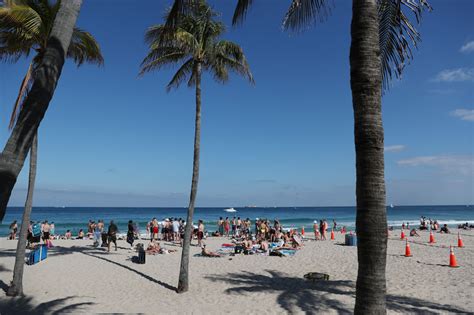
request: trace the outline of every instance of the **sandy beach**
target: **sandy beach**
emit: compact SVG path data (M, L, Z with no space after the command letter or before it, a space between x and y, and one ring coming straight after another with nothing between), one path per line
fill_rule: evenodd
M134 264L130 258L136 254L128 249L125 241L119 241L118 252L107 253L103 248L93 248L89 240L55 241L45 261L32 266L25 266L24 283L25 298L11 300L3 294L0 298L1 314L17 314L21 312L46 313L79 312L90 313L106 312L149 313L254 313L265 314L288 313L352 313L355 300L355 284L357 272L356 247L343 246L343 235L337 232L335 241L307 241L294 257L252 256L239 255L216 258L192 257L190 263L190 292L179 295L174 292L178 277L180 256L179 248L165 242L168 248L178 249L178 252L165 255L148 255L145 265ZM392 231L389 239L387 271L387 304L389 313L466 313L474 311L473 286L474 231L462 231L465 248L454 248L459 268L449 268L449 245L457 245L457 234L435 234L436 244L428 245L428 233L421 231L421 237L409 237L413 257L404 258L405 242L399 240L399 231ZM11 281L16 242L2 239L0 243L0 281L3 288ZM330 275L330 281L310 282L302 277L309 272L322 272ZM208 249L215 250L229 241L223 238L208 238L206 242ZM199 253L199 248L192 247L193 255Z

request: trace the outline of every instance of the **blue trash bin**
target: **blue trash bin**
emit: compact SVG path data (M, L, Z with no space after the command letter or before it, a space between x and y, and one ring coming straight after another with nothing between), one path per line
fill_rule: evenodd
M345 237L345 245L350 246L357 246L357 238L355 234L346 234Z

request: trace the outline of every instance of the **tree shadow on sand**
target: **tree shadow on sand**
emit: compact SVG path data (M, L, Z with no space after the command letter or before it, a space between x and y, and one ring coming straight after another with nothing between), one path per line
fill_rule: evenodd
M84 302L65 305L65 304L70 302L69 300L76 298L72 296L53 300L36 305L34 303L31 297L24 297L12 298L4 298L0 299L0 314L5 315L16 314L56 314L84 312L83 306L95 305L91 302Z
M273 270L265 270L268 274L259 274L245 271L240 273L229 273L225 275L217 275L207 276L206 278L212 281L218 281L225 282L234 285L224 291L228 294L240 294L264 292L278 293L277 301L280 307L289 313L302 312L313 314L330 311L336 311L340 314L349 314L353 313L352 307L340 301L341 296L347 296L355 300L355 282L342 280L319 281L313 282L307 280L303 278L293 277L286 274ZM425 300L412 297L393 295L387 295L387 309L405 313L412 313L435 314L450 312L455 313L468 313L468 311L451 305L441 304Z

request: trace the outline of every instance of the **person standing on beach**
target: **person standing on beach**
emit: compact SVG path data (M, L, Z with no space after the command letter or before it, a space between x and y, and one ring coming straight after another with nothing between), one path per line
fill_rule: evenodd
M180 220L179 222L178 218L174 218L172 226L173 226L173 233L174 241L180 241L180 232L179 234Z
M224 224L225 236L228 237L229 237L230 226L230 222L228 217L227 216L224 222Z
M50 227L50 234L54 239L55 231L55 226L54 222L51 222Z
M237 233L238 237L240 235L242 235L242 221L240 217L238 217L237 220Z
M16 239L16 235L18 227L17 222L15 219L11 224L9 228L10 230L10 234L9 238L10 240L14 240Z
M116 235L118 231L118 229L113 220L111 220L109 225L108 232L108 252L110 252L111 243L113 242L115 246L115 251L117 251L117 242Z
M133 249L134 235L134 228L133 221L131 220L129 220L128 224L127 239L127 243L131 244L130 245L130 248Z
M323 220L320 220L320 224L319 228L320 230L321 240L326 240L326 234L324 230L324 224Z
M43 240L46 244L49 240L50 236L50 226L47 220L46 220L43 225L43 230L42 228L43 234Z
M222 236L224 235L224 222L222 217L220 217L217 223L218 227L218 231L221 237Z
M202 240L204 236L204 225L202 220L199 220L198 223L198 229L197 233L198 245L200 247L202 247Z
M152 239L155 240L158 238L159 227L158 226L158 222L156 218L153 218L152 221Z
M320 240L320 233L318 227L317 220L314 220L313 228L315 237L315 240Z
M333 231L336 232L337 228L337 224L334 218L333 221Z
M231 222L232 224L231 223L232 231L232 235L235 236L236 234L237 228L236 221L236 217L234 216Z
M99 220L97 226L97 227L100 233L101 231L101 234L104 230L104 225L103 220Z

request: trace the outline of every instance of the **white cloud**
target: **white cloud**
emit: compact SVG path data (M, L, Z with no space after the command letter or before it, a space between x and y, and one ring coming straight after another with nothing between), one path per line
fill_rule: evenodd
M474 41L471 41L467 43L460 48L460 52L465 53L470 53L474 52Z
M470 121L474 121L474 109L456 109L450 113L451 116L458 117L462 120Z
M436 82L455 82L470 81L474 81L474 68L459 68L457 69L446 69L439 72L433 80Z
M385 146L384 149L385 152L400 152L404 150L406 148L405 145L393 145L389 146Z
M474 176L474 156L461 156L447 155L445 156L423 156L406 159L397 161L397 164L403 166L415 167L420 166L427 166L437 168L445 172L456 174Z

